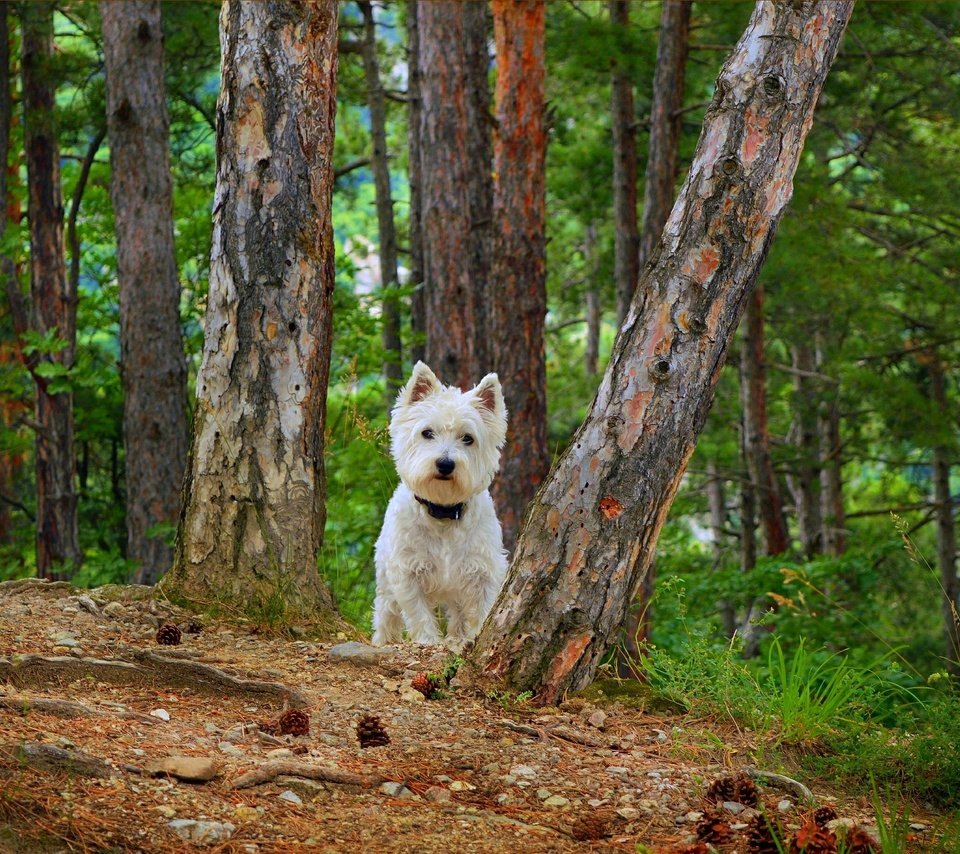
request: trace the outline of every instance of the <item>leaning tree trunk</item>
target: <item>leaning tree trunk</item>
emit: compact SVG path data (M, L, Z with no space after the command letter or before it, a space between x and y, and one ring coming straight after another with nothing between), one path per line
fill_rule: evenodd
M708 410L726 350L792 190L792 180L822 85L853 7L852 0L821 0L810 3L758 3L745 33L721 73L690 173L665 229L664 238L644 274L589 415L530 508L503 590L476 642L473 658L487 677L507 681L513 688L534 690L539 703L554 703L567 691L581 688L590 681L651 563L656 541Z
M545 0L493 0L493 10L497 63L496 101L498 130L495 143L494 247L489 296L493 366L504 381L504 397L510 417L507 442L502 455L500 472L493 489L507 551L513 550L524 511L546 475L550 464L546 426L546 377L544 343L546 307L545 214L545 164L547 143L544 82Z
M418 64L420 95L420 132L419 137L426 360L444 381L467 389L489 368L487 283L489 276L492 192L486 12L486 3L451 0L417 2Z
M386 100L380 77L375 22L372 1L359 0L358 4L364 20L364 33L361 48L367 88L367 101L370 113L370 130L372 142L372 167L374 179L378 227L381 282L383 291L382 312L382 340L384 352L384 373L388 408L392 406L402 382L401 319L400 304L397 292L399 285L397 243L386 136Z
M53 376L73 365L75 355L77 295L70 290L65 270L62 202L56 125L54 117L53 50L53 2L34 2L21 4L24 141L29 189L28 212L30 227L32 330L41 337L51 333L64 344L58 352L43 354L33 369L36 387L37 577L59 578L71 575L81 562L77 517L76 472L72 393L50 381Z
M413 287L411 298L411 359L414 363L425 359L426 317L423 277L422 208L422 197L420 169L420 96L418 0L409 0L406 12L408 81L407 89L408 156L409 216L409 240L410 266L409 285Z
M172 564L172 547L150 530L159 524L176 524L188 442L186 369L179 316L180 291L173 235L172 190L168 150L168 123L165 99L163 40L160 0L105 0L101 5L107 92L107 119L111 159L111 191L117 239L122 379L124 394L124 441L126 462L128 557L136 566L134 582L153 585Z
M233 604L248 611L306 613L333 605L316 569L325 518L324 425L331 339L331 301L334 283L331 201L337 52L336 2L327 0L306 4L285 0L252 3L228 0L221 10L222 83L218 109L218 167L210 280L203 359L198 378L194 437L173 568L163 587L192 601Z
M622 64L614 60L611 83L611 120L613 167L614 257L614 275L617 298L617 324L621 323L626 315L639 277L639 238L637 204L637 175L636 120L634 109L632 82ZM629 24L629 0L608 0L612 25L623 35Z

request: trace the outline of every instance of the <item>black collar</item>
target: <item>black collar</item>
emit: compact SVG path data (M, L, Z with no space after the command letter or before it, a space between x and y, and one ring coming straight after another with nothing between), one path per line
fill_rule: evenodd
M429 515L436 519L446 519L459 520L465 509L465 503L460 503L452 505L443 505L434 503L415 495L416 501L427 508Z

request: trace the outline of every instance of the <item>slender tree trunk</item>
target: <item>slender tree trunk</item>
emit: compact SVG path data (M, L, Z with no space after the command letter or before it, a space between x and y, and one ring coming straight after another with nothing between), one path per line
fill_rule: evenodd
M617 323L622 323L630 304L639 277L639 239L637 205L637 177L636 122L631 78L620 63L614 60L611 84L611 122L613 154L614 238L614 275L617 297ZM619 31L626 31L629 25L629 0L608 0L611 22Z
M359 0L358 4L364 19L364 35L362 43L362 53L367 89L367 98L370 114L370 128L373 152L372 159L378 223L381 282L383 290L382 315L383 320L382 339L385 357L383 370L386 381L387 406L391 407L402 384L401 312L397 290L399 286L397 245L386 133L386 107L384 91L380 79L375 22L372 3L368 0Z
M546 428L546 376L544 342L546 306L545 217L545 165L547 141L545 122L544 58L546 10L544 0L492 0L497 61L496 105L498 131L495 144L494 247L491 280L496 285L489 293L493 366L503 380L505 402L510 416L507 440L501 459L501 472L492 487L508 553L513 549L524 512L550 467Z
M12 103L10 61L10 35L8 25L8 6L4 2L0 7L0 234L5 234L8 221L7 209L8 201L8 166L10 134L12 123ZM0 493L11 496L17 472L22 462L20 457L8 452L0 455ZM15 293L14 299L20 300L14 261L5 253L0 255L0 274L4 279L4 292ZM6 502L0 500L0 544L9 543L12 530L10 510ZM9 431L15 411L13 396L5 397L0 404L0 427ZM0 342L0 365L17 359L15 345L8 346L5 342Z
M741 572L747 573L754 569L757 559L756 514L756 494L749 470L747 436L742 404L743 384L741 379L740 389L741 399L741 413L739 429L740 451L743 468L740 484L739 497L740 527L740 562Z
M818 401L818 390L812 377L817 368L814 347L807 342L792 346L792 362L796 371L794 375L794 403L795 419L793 429L797 460L797 469L794 478L794 492L799 538L804 554L810 559L822 550L821 535L822 531L821 508L818 481L820 453L817 415Z
M845 513L843 498L841 425L840 420L839 384L831 383L824 393L818 409L818 427L820 456L821 510L820 515L822 527L821 542L824 553L834 556L842 555L846 548L845 523ZM823 371L824 357L822 337L818 335L816 345L817 371Z
M762 284L757 284L747 303L744 324L744 339L741 354L741 394L746 432L747 459L751 478L757 492L760 518L764 532L765 554L770 555L780 554L789 548L789 536L784 516L781 495L771 457L766 402L765 340L763 311L764 291Z
M120 312L121 361L124 396L124 440L126 465L128 557L136 564L135 583L154 584L172 564L173 549L151 531L157 524L176 524L187 455L186 370L179 315L179 285L172 223L172 187L168 150L169 130L165 98L163 42L160 0L108 0L100 3L107 85L107 118L111 159L111 196L115 215Z
M587 226L583 245L584 259L587 280L585 286L585 307L587 327L587 334L584 361L585 373L589 376L595 376L598 370L602 316L602 309L598 278L598 268L596 244L597 240L597 228L595 222L590 222Z
M324 426L331 340L331 301L334 283L331 201L337 56L336 2L324 0L308 4L284 0L251 3L228 0L221 10L222 85L218 106L218 162L210 284L202 365L199 372L193 447L185 491L173 571L164 580L164 588L196 602L228 602L261 614L322 612L333 603L316 570L325 519Z
M408 117L408 180L410 200L409 222L410 272L409 284L414 287L411 297L411 358L414 363L425 360L426 322L425 294L423 266L422 219L422 190L420 140L421 94L419 63L419 51L418 0L409 0L406 17L408 82L407 91Z
M643 275L590 413L530 508L503 590L477 640L473 658L486 678L505 680L514 688L534 690L539 703L555 703L566 691L580 689L591 680L652 562L656 541L709 408L726 350L792 190L792 180L822 85L853 7L852 0L821 0L803 4L758 2L746 32L721 73L690 174L665 228L665 239Z
M418 61L420 92L420 166L426 360L444 381L467 389L489 369L487 284L489 271L492 212L491 140L489 108L486 3L433 0L417 3Z
M950 489L951 447L939 442L933 449L933 473L937 528L937 557L943 591L943 609L946 631L946 659L948 670L956 677L960 677L960 580L957 573L957 549L953 502ZM952 411L947 396L944 366L934 350L926 361L930 382L932 403L946 425L953 423Z
M651 259L673 205L681 127L686 63L688 50L690 19L692 2L688 0L663 0L651 115L649 148L645 175L643 216L641 229L639 263L641 270Z
M707 462L707 493L710 524L714 553L714 569L720 569L724 559L724 542L726 538L726 507L724 481L719 472L716 460L711 457ZM728 600L723 600L718 603L718 611L720 615L723 632L726 637L732 637L736 630L735 612L732 603Z
M42 336L52 333L66 344L59 352L43 355L39 361L57 364L69 369L74 361L76 334L76 294L70 291L65 269L63 231L63 211L54 105L55 95L51 65L53 46L53 2L32 2L21 5L24 138L29 188L28 216L30 221L32 330ZM51 578L69 577L81 563L77 518L76 468L73 429L72 392L56 388L38 367L34 372L37 393L36 402L37 576Z

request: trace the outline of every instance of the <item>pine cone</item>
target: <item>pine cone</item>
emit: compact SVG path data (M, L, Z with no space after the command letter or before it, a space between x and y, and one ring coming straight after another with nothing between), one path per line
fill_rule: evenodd
M849 829L844 840L844 851L848 854L881 854L881 847L860 825Z
M671 849L671 854L711 854L711 849L703 842L697 842L692 844L678 847Z
M835 809L832 806L826 805L816 809L813 813L812 818L813 822L820 828L826 828L829 822L834 820L838 817Z
M185 628L186 633L191 634L199 634L202 632L204 627L200 621L194 618L189 620L186 625Z
M441 677L424 672L420 672L414 676L411 682L411 686L422 694L428 700L437 698L437 693L441 686Z
M742 773L715 780L708 788L706 794L707 799L716 803L721 803L729 801L739 803L745 806L756 807L759 802L759 794L756 786L750 778Z
M727 841L731 837L732 833L729 823L717 812L713 810L708 810L696 826L696 833L698 840L710 843L719 843Z
M276 736L280 734L280 728L278 723L274 721L262 721L257 723L258 729L263 733Z
M361 748L376 747L386 745L390 743L390 739L382 723L378 717L371 715L364 715L357 724L356 730L359 743Z
M165 623L159 627L156 636L156 642L161 645L177 645L181 643L182 636L181 631L176 625L169 623Z
M814 821L809 821L798 830L791 841L789 849L790 854L837 854L837 838L830 830L818 827Z
M608 816L599 812L591 812L578 817L571 829L571 834L575 840L582 841L598 840L610 835Z
M776 819L770 820L762 813L753 818L749 823L746 833L747 853L752 854L780 854L784 847L783 843L784 835L782 828Z
M301 710L292 709L287 711L281 715L278 721L278 728L281 734L288 734L296 736L300 736L309 734L310 726L310 721L309 714Z

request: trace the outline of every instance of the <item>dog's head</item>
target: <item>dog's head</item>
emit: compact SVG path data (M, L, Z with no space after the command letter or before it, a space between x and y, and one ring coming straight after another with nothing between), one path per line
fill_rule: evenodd
M437 504L450 505L460 503L481 492L489 486L499 466L500 451L506 439L507 417L500 383L496 374L488 374L469 392L442 385L428 366L418 362L409 381L400 393L392 413L390 428L392 453L401 479L417 496Z

